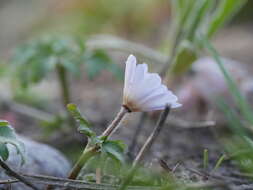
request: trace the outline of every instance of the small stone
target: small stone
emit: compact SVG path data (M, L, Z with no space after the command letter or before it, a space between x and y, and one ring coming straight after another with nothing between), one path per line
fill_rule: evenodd
M16 149L12 145L8 145L9 150L10 152L10 156L6 162L14 171L24 173L26 174L43 175L59 177L66 177L71 168L70 169L70 164L68 160L57 150L53 148L48 145L36 142L32 140L22 137L19 139L24 143L25 147L25 162L21 167L21 160L20 155L17 154ZM32 189L21 183L16 183L11 185L12 190L30 190ZM6 175L4 170L1 167L0 172L0 180L7 179L11 178L7 175ZM7 189L7 185L0 185L0 189ZM35 186L41 189L44 187L40 184L35 184Z

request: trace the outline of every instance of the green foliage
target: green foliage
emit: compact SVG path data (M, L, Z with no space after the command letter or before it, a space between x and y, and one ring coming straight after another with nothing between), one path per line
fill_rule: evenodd
M213 171L218 169L219 168L226 157L226 156L224 153L217 161L214 168L213 167Z
M1 158L5 161L7 160L9 156L9 152L7 146L3 143L1 143L0 146L0 154Z
M223 74L228 85L228 87L235 101L246 120L252 124L253 124L253 114L251 109L245 98L242 95L237 87L236 83L235 82L228 72L225 68L223 63L222 60L219 55L216 51L212 46L208 40L208 39L203 36L201 36L201 42L203 45L210 53L213 57L217 63L220 69Z
M241 1L235 0L223 0L218 3L216 11L213 14L211 18L210 23L208 29L208 36L213 36L214 33L227 22L229 21L234 14L238 12L243 5L246 4L247 0L239 0Z
M55 71L57 65L61 65L64 69L76 76L80 76L81 66L84 65L86 71L89 77L93 78L97 76L102 70L106 69L118 76L122 74L121 70L113 63L106 53L101 50L97 50L91 51L86 50L85 45L83 41L77 38L70 37L66 37L46 36L30 41L19 46L16 50L11 60L12 65L15 71L15 75L18 79L19 84L23 87L27 87L31 84L35 84L39 82L47 76L50 72Z
M108 55L103 51L101 50L95 50L97 51L90 52L85 54L85 68L89 78L92 79L93 79L102 72L100 71L107 70L114 74L117 78L122 79L123 75L123 73L121 69L115 64L112 64L112 62Z
M111 141L113 140L109 140L105 141L102 145L102 152L106 153L112 158L123 163L125 159L124 158L125 144L121 141L117 140Z
M79 125L78 130L79 132L84 134L88 137L92 138L92 137L96 136L95 132L93 132L91 128L91 124L82 116L79 110L75 104L69 104L68 103L67 108L69 112L74 118L78 124Z
M38 39L32 40L26 43L19 46L16 50L12 58L11 62L15 68L16 74L22 87L26 87L31 84L40 82L44 78L46 77L48 73L56 68L57 64L60 64L69 71L75 73L79 72L78 66L80 65L82 60L80 58L82 55L84 50L82 46L73 39L65 37L65 38L54 37L43 37Z
M95 132L91 129L91 124L83 117L78 108L75 104L69 104L68 103L67 108L69 112L74 118L78 124L79 125L78 130L80 132L84 134L88 137L89 141L89 145L87 146L96 146L100 147L101 152L120 162L124 162L124 158L125 144L121 141L117 140L111 141L113 140L109 140L105 137L101 136L97 136Z
M219 67L223 74L228 86L231 93L238 108L238 110L231 106L225 104L223 100L219 101L219 108L224 112L233 135L233 136L226 140L225 148L227 149L227 152L231 154L233 158L240 167L242 169L247 172L252 172L253 166L253 142L251 138L252 134L252 128L253 117L252 110L249 106L248 102L246 100L242 95L237 87L235 82L226 69L219 55L206 38L202 36L201 40L205 48L206 48L216 61ZM224 159L224 156L218 160L214 169L216 169ZM249 127L251 130L248 130Z
M3 160L7 160L9 156L9 152L8 149L7 144L9 144L13 145L16 149L18 154L20 154L22 161L22 165L24 162L24 147L23 143L18 140L14 130L9 124L7 121L1 120L0 121L0 156Z
M56 116L52 117L52 120L44 120L40 122L42 127L43 127L44 130L43 130L45 138L46 138L51 134L54 132L62 130L62 129L65 125L68 118L65 115L65 117L61 115L54 115Z
M183 73L189 69L191 65L196 59L199 52L203 48L201 43L199 43L198 36L200 32L210 38L227 22L235 15L235 13L248 1L244 0L240 1L234 0L221 0L219 1L201 0L196 1L192 0L178 0L172 1L172 9L174 9L173 19L175 20L174 26L175 30L173 37L175 40L173 45L175 49L175 57L172 57L172 63L171 72L175 74L179 75ZM187 46L181 45L186 43L187 42ZM186 58L190 56L189 60Z
M208 149L204 149L203 154L203 168L206 169L208 168L209 162L209 156Z
M8 69L7 64L4 63L0 61L0 77L3 77L8 71Z

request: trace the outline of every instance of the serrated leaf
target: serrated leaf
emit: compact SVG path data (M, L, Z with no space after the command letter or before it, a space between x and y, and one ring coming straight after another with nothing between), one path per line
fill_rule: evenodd
M10 126L8 122L3 120L0 120L0 146L1 144L0 151L0 155L4 161L5 160L8 159L9 154L8 150L6 146L6 144L10 144L14 146L16 149L18 154L20 154L22 162L22 164L23 164L25 160L24 157L24 144L20 141L17 138L14 129Z
M55 70L57 64L61 64L66 70L72 72L73 74L78 76L80 69L84 48L81 44L82 43L75 40L71 37L65 36L45 36L40 38L32 40L19 46L15 51L12 57L11 62L12 68L15 73L13 76L16 76L18 80L17 81L21 86L25 88L32 84L36 84L46 77L49 73Z
M78 108L75 104L69 104L68 103L67 108L69 112L74 118L79 125L78 130L80 132L84 134L89 137L93 137L96 136L95 132L90 129L91 125L81 114Z
M106 141L102 144L102 152L105 152L106 153L114 159L122 163L123 163L125 159L124 160L124 156L125 144L121 141L108 141L110 140Z

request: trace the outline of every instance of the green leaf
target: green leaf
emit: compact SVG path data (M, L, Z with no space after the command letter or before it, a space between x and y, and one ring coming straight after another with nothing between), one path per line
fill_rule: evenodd
M110 140L106 141L102 144L102 152L108 153L109 156L118 161L122 163L123 163L125 159L124 160L124 156L125 144L121 141L116 140L112 141L112 140L109 141Z
M174 19L178 20L178 26L180 27L184 27L185 23L188 19L189 21L189 15L192 11L192 10L197 2L194 0L173 0L172 3L172 11L174 11L175 17Z
M84 134L89 137L93 137L96 136L95 132L92 131L90 127L91 127L91 125L81 114L78 108L75 104L69 104L68 103L67 108L69 112L74 118L79 125L78 131Z
M187 20L185 28L186 28L186 33L185 38L189 40L189 41L193 41L195 37L196 33L200 28L201 30L201 26L205 20L205 17L207 17L210 9L213 7L214 1L204 0L199 0L197 4L196 2L195 5L189 16L188 20Z
M37 39L32 40L21 45L16 49L12 57L11 62L12 69L14 70L17 81L21 86L25 88L32 84L36 84L46 77L49 73L55 70L57 64L61 64L66 70L78 76L80 73L80 68L82 61L82 56L84 52L84 44L79 40L78 42L75 38L66 36L44 36Z
M2 120L0 120L0 127L4 127L9 125L8 121Z
M14 146L16 149L18 154L20 154L22 163L23 164L25 160L24 157L24 144L20 141L18 140L14 130L9 124L7 121L1 120L0 121L0 155L3 160L4 160L8 159L9 153L8 149L7 148L6 144L10 144Z
M218 6L214 14L211 16L209 17L212 19L209 25L208 26L208 35L209 37L213 36L213 34L231 18L247 1L248 0L223 0L221 1L217 1L218 5Z
M2 143L0 143L0 155L5 162L7 160L9 156L9 152L7 147L6 144Z

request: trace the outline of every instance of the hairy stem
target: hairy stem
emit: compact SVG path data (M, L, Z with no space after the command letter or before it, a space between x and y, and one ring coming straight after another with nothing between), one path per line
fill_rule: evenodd
M126 108L122 106L119 112L115 118L112 122L102 134L102 136L110 137L108 136L110 136L117 130L122 119L124 118L125 114L129 112Z

